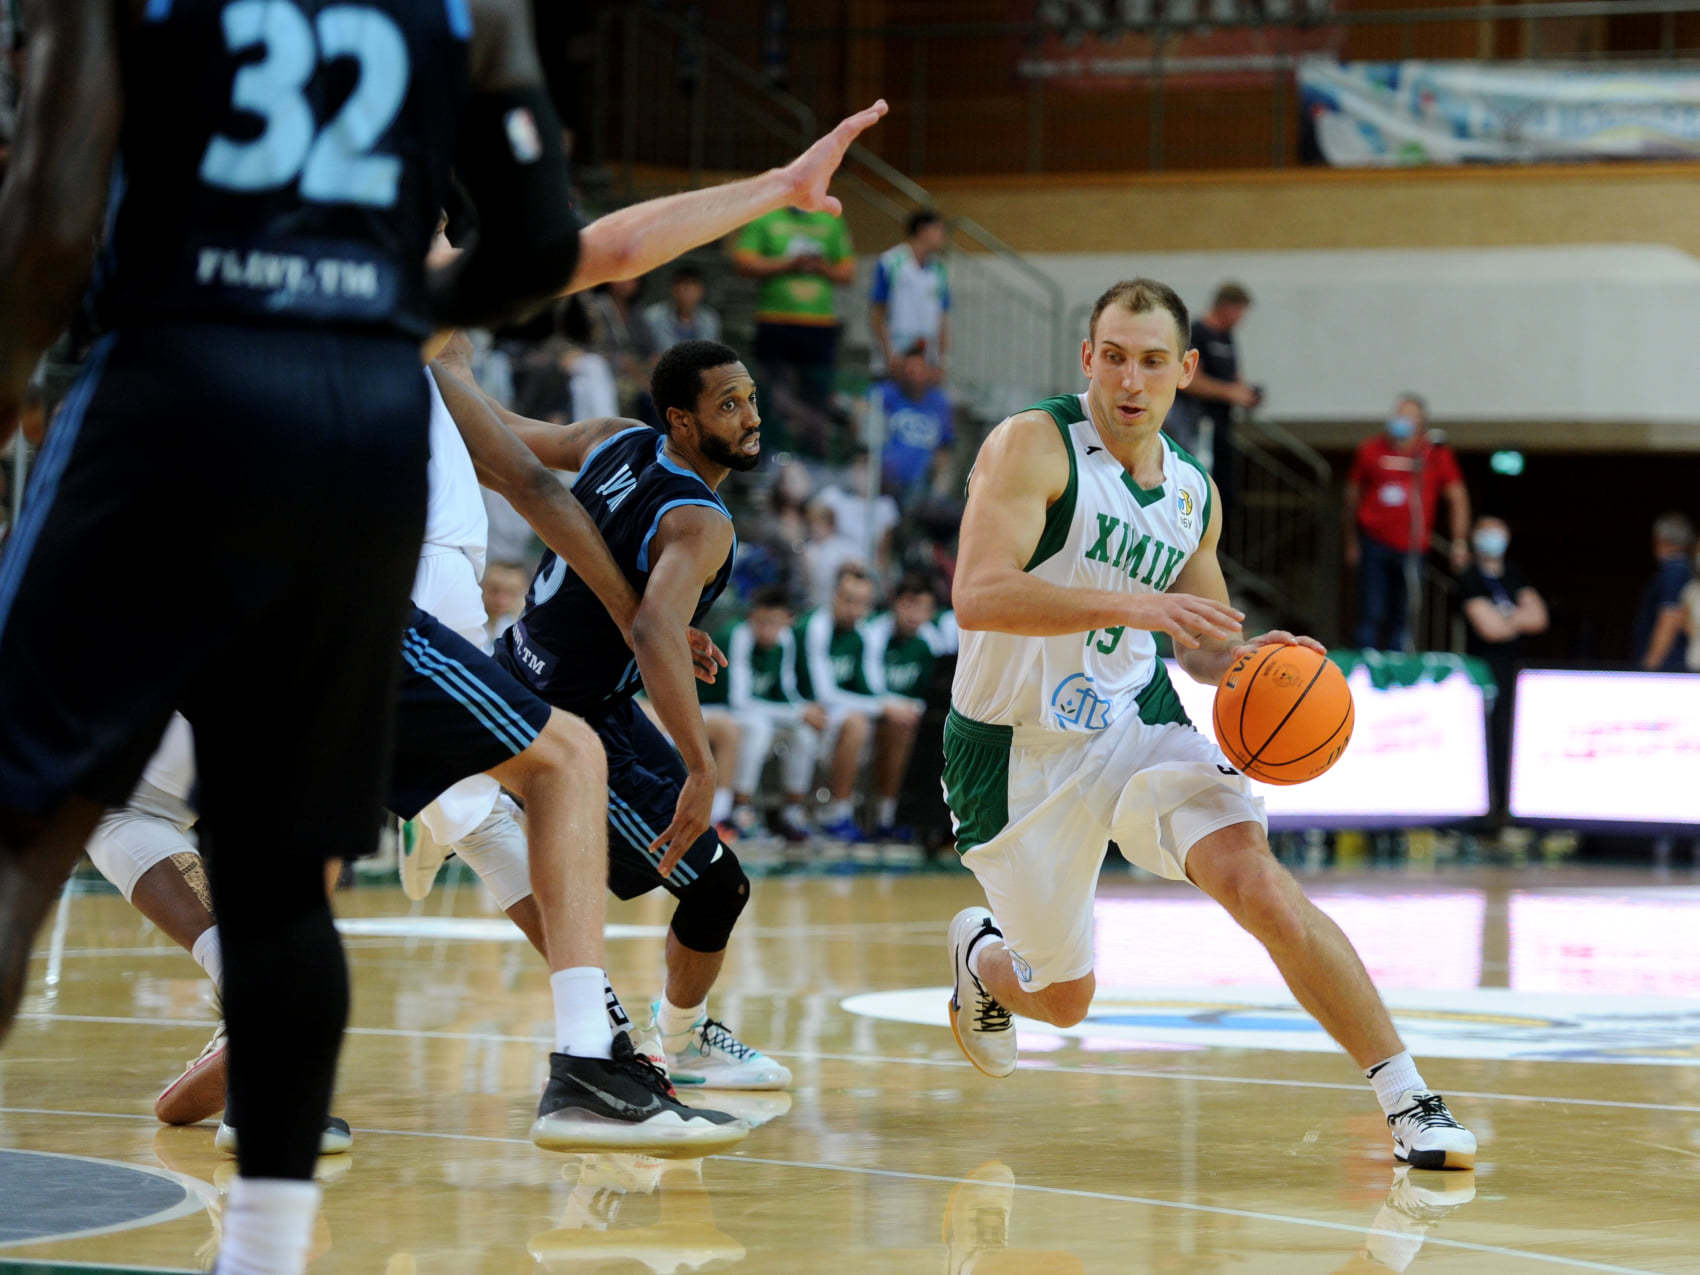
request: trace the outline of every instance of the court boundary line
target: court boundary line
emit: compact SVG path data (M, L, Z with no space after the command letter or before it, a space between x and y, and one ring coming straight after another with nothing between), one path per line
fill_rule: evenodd
M1363 1093L1367 1083L1311 1081L1248 1076L1229 1076L1112 1066L1096 1067L1072 1067L1039 1058L1022 1061L1022 1070L1070 1074L1324 1090ZM1448 1096L1489 1101L1526 1102L1700 1115L1700 1105L1667 1104L1546 1095L1446 1089ZM812 1062L826 1061L964 1069L973 1067L966 1059L908 1057L771 1049L764 1051L771 1057ZM543 1046L552 1044L550 1037L395 1028L348 1027L347 1035L494 1042ZM175 1019L61 1014L42 1011L27 1011L16 1014L17 1020L80 1022L101 1025L170 1027L209 1029L216 1024L213 1019ZM1615 1064L1638 1067L1646 1064Z
M1011 1184L1018 1191L1222 1216L1365 1236L1409 1239L1408 1233L1323 1219L1148 1197L1018 1182ZM1547 1253L1427 1235L1423 1244L1617 1275L1657 1275L1650 1268L1629 1267ZM723 1165L743 1163L813 1171L843 1173L954 1185L977 1185L971 1178L842 1164L785 1160L739 1154L722 1154L710 1157ZM428 1139L533 1147L530 1139L420 1130L402 1130L355 1126L354 1132L371 1136ZM150 1119L144 1115L22 1108L0 1106L0 1112L93 1118Z

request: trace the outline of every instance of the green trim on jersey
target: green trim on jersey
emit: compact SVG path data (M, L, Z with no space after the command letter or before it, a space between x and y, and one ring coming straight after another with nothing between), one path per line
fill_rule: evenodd
M1163 498L1166 484L1160 484L1154 488L1146 488L1138 484L1131 474L1124 468L1121 472L1121 480L1126 488L1141 508L1148 508Z
M1140 721L1147 725L1175 724L1193 726L1169 677L1164 660L1158 657L1155 661L1152 678L1138 695L1136 700Z
M1012 726L981 723L950 709L944 728L944 763L942 776L948 805L957 822L956 849L960 855L988 841L1000 833L1009 822L1008 799L1010 759L1013 735Z
M1063 493L1047 510L1043 532L1033 554L1022 570L1030 571L1060 551L1066 544L1074 516L1078 490L1078 471L1070 425L1086 419L1078 397L1073 395L1058 395L1036 404L1026 410L1047 412L1052 418L1062 437L1069 464L1069 477Z
M1190 452L1172 439L1168 438L1169 444L1181 458L1192 465L1203 476L1205 487L1205 500L1201 536L1208 530L1214 499L1214 485L1209 473Z

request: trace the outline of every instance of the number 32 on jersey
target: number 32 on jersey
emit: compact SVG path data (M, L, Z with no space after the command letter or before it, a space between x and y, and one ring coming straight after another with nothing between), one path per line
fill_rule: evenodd
M407 94L410 62L406 39L386 12L363 4L338 4L321 9L312 23L294 4L275 0L234 0L222 10L221 23L227 50L234 55L260 48L261 60L241 66L233 79L232 107L260 118L265 126L258 137L243 141L218 133L209 143L198 172L202 180L218 188L247 194L277 189L299 179L299 195L306 201L388 208L396 202L402 160L373 150L398 115ZM320 65L343 58L355 59L360 72L354 89L336 116L321 128L304 91Z

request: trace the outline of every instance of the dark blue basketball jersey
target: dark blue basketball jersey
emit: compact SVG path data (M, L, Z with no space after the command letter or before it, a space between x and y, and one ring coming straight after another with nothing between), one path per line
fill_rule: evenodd
M103 327L174 317L218 321L327 323L395 329L412 337L427 333L423 263L443 201L458 121L467 93L471 17L464 0L149 0L142 21L125 33L122 54L125 107L104 249L95 278L96 309Z
M498 644L498 655L554 705L587 715L634 694L641 684L634 657L602 603L567 564L551 552L544 555L529 590L525 611ZM731 518L723 502L700 476L665 456L665 436L648 426L634 426L601 442L588 455L572 490L597 525L616 563L641 597L651 569L650 549L662 517L673 508L695 505L714 509ZM734 547L700 597L691 622L697 623L726 587L737 551Z

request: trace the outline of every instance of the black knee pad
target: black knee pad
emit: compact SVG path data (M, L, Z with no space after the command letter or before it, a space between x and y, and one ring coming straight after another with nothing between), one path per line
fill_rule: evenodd
M738 918L749 898L749 882L733 852L722 844L717 856L679 896L679 902L671 923L671 930L680 943L694 952L712 953L724 950Z

